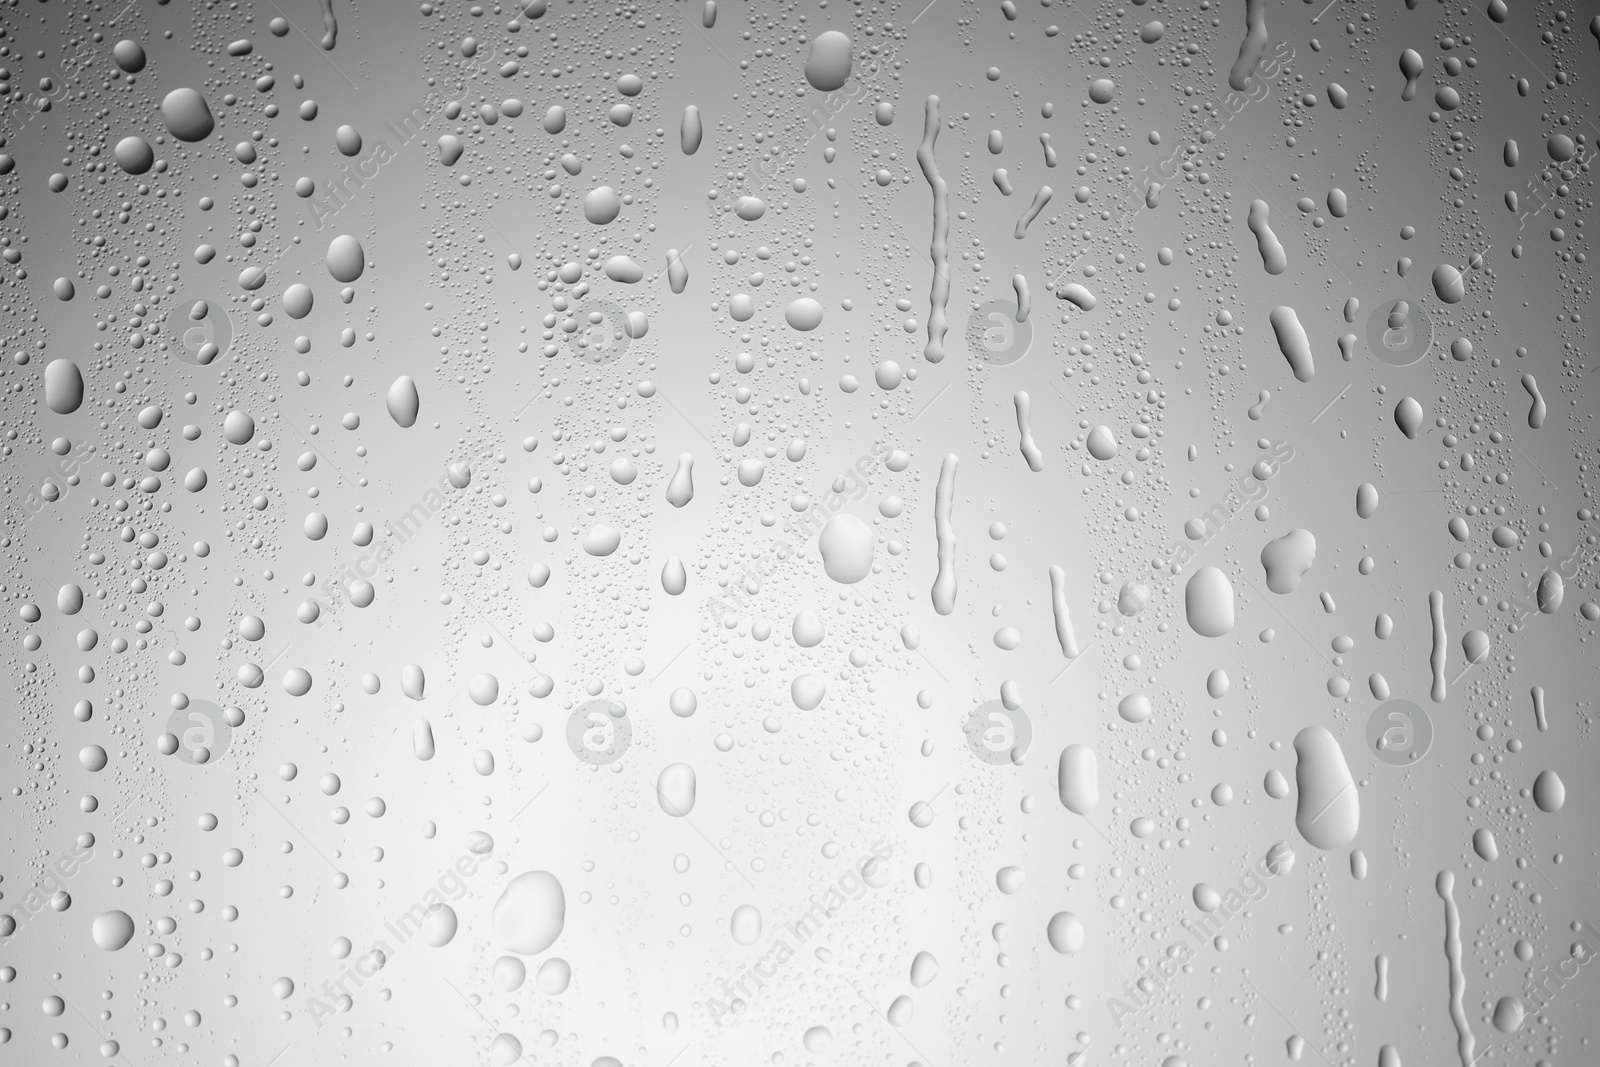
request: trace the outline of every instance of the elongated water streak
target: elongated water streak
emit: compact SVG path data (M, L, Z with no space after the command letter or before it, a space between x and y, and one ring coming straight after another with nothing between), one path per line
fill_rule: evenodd
M949 215L948 206L948 186L939 171L935 155L935 144L940 126L939 96L930 94L926 100L925 123L923 138L916 154L917 161L932 191L933 203L933 228L930 252L933 268L927 329L928 339L923 355L931 364L940 362L945 358L944 339L948 327L946 310L950 291L948 256Z

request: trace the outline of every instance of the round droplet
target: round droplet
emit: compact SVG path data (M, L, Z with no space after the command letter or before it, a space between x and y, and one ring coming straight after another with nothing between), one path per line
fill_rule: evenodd
M325 264L331 276L336 280L343 283L353 282L361 277L366 265L363 245L353 236L346 234L337 236L330 242L325 257Z
M282 301L285 313L292 319L301 319L307 316L312 309L314 301L313 293L309 286L302 283L295 283L287 288L283 294Z
M820 302L811 297L801 297L790 303L785 310L785 319L792 328L801 331L810 331L815 329L822 323L824 311Z
M792 632L795 642L801 647L810 648L820 644L826 635L825 625L817 613L806 608L796 614L792 622Z
M508 1067L525 1058L521 1040L512 1034L501 1031L492 1039L489 1052L491 1063L497 1067Z
M1532 797L1539 810L1548 813L1558 812L1563 806L1565 801L1565 789L1563 781L1555 771L1547 769L1540 772L1533 784Z
M155 160L154 150L144 138L136 135L131 135L119 140L113 151L114 159L123 171L135 175L147 173L154 164Z
M513 956L500 956L493 965L491 975L495 988L503 992L514 992L522 987L526 977L526 966L523 961Z
M454 909L449 904L437 903L430 908L427 916L422 925L421 932L424 942L434 948L443 947L453 939L459 927L459 919Z
M1113 458L1116 454L1118 446L1115 436L1109 427L1100 424L1090 431L1086 443L1086 448L1095 459L1105 461Z
M125 39L117 42L113 48L113 58L120 69L127 73L138 73L144 69L147 59L145 51L139 43L130 39Z
M135 922L126 912L119 910L110 910L96 917L91 924L92 939L99 948L106 951L116 951L126 946L135 934Z
M996 886L1004 894L1011 895L1021 891L1025 881L1025 873L1022 868L1015 866L1007 866L998 870L996 874Z
M620 544L621 534L617 529L604 524L598 524L591 529L582 542L583 550L590 555L600 557L607 556L616 551Z
M362 136L352 125L344 124L338 127L335 132L335 143L338 150L347 157L354 157L360 153L362 146Z
M802 1037L802 1042L806 1050L814 1055L820 1055L829 1051L832 1045L832 1033L827 1027L818 1025L807 1028Z
M1510 1033L1520 1029L1526 1016L1526 1007L1520 998L1508 995L1500 997L1493 1010L1491 1021L1494 1027L1502 1033Z
M215 123L207 101L199 92L192 88L184 87L172 91L166 95L160 106L162 117L169 132L178 140L192 143L204 140L213 132Z
M791 698L797 707L805 711L810 711L819 706L825 696L826 684L822 677L812 674L803 674L796 677L791 684Z
M852 42L846 34L835 30L829 30L812 39L804 64L804 75L814 89L824 92L832 92L842 87L849 78L852 68Z
M584 217L592 224L601 225L609 224L619 216L622 204L621 198L611 186L599 186L586 195L583 204Z
M535 984L540 992L549 996L555 996L564 993L570 985L572 970L571 965L565 959L554 957L543 962L536 973Z
M469 698L478 706L487 706L492 704L498 699L499 691L499 683L497 678L492 674L486 672L475 675L468 683Z
M223 432L225 440L234 445L243 445L247 443L253 438L255 431L255 424L253 418L245 412L236 409L231 411L224 419Z
M530 871L516 877L503 890L492 910L491 925L496 940L507 950L523 955L538 955L554 943L564 927L565 899L562 887L555 875L546 871Z

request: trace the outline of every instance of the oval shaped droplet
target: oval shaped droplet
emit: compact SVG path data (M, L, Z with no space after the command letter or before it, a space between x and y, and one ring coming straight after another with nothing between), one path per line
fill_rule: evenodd
M75 362L69 359L60 358L51 361L46 367L44 377L44 393L47 407L56 414L70 414L80 407L84 399L85 387L81 371Z
M1097 758L1092 748L1079 744L1070 744L1062 750L1058 767L1058 791L1061 802L1068 810L1080 815L1087 815L1095 809L1099 800L1099 788Z
M1226 574L1216 567L1208 565L1197 571L1188 581L1185 592L1185 614L1190 627L1199 635L1213 638L1222 636L1231 631L1235 622L1234 590Z
M1321 726L1309 726L1295 736L1297 807L1295 820L1297 829L1310 844L1325 851L1342 847L1354 839L1359 828L1359 797L1347 763L1338 742L1329 730Z
M695 771L688 763L677 762L669 765L660 772L656 786L658 802L662 811L673 817L685 817L693 808L696 801L697 781Z
M1547 769L1540 772L1533 783L1532 796L1538 809L1549 814L1557 812L1563 807L1565 800L1565 789L1563 781L1555 771Z
M385 399L388 412L395 423L403 428L409 428L415 424L420 408L420 399L417 387L413 379L407 375L402 375L395 380L388 389Z

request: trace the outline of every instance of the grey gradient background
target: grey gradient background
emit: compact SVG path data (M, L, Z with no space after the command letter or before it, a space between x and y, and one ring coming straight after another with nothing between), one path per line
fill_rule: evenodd
M1597 45L1584 12L1520 3L1498 24L1480 6L1265 3L1271 67L1229 102L1244 3L962 3L722 3L710 29L698 3L553 4L535 20L508 4L333 4L338 43L324 50L318 4L19 3L0 10L11 93L5 124L3 328L4 592L10 664L0 893L18 925L0 944L0 1061L239 1064L491 1062L511 1034L530 1064L1281 1064L1368 1063L1389 1045L1406 1065L1591 1063L1596 977L1586 966L1512 1034L1491 1025L1492 1008L1568 958L1578 922L1600 921L1592 793L1594 543L1586 242ZM1296 833L1294 736L1310 724L1333 731L1360 791L1358 838L1324 853ZM561 935L514 993L495 987L492 909L507 881L529 869L556 874L568 905ZM1231 887L1279 841L1296 862L1165 984L1128 991L1195 918L1195 883ZM950 187L948 358L926 361L932 197L915 160L929 94L940 96L939 166ZM1434 743L1411 767L1388 766L1366 743L1374 672L1430 718ZM829 580L796 498L873 525L875 571L853 587ZM370 607L326 591L389 539L382 530L462 461L473 473L374 574ZM241 708L246 719L206 765L159 752L177 696ZM1022 274L1032 290L1031 346L971 351L968 317ZM1014 681L1033 736L1017 758L979 758L962 726ZM934 613L934 486L944 454L956 453L956 611ZM1184 621L1184 581L1205 564L1230 574L1239 612L1231 634L1203 639ZM625 707L631 747L609 763L568 747L568 719L595 698ZM1430 325L1431 346L1412 364L1368 345L1369 317L1400 298ZM1439 871L1455 872L1471 1056L1452 1025ZM1267 592L1261 548L1296 527L1316 535L1316 563L1292 594ZM203 144L161 143L160 99L181 85L206 94L218 125ZM1086 818L1056 798L1057 757L1071 742L1097 750L1102 801ZM803 78L807 41L828 28L852 37L852 80L830 97ZM181 356L185 297L229 316L233 344L205 368ZM787 930L876 847L889 856L803 946ZM385 930L442 886L460 929L439 948ZM1282 303L1295 307L1316 353L1312 380L1293 378L1267 318ZM44 405L44 365L58 357L82 367L87 400L67 416ZM322 261L336 234L357 236L368 259L348 304ZM1061 565L1082 656L1065 660L1054 637L1047 570ZM1445 596L1448 698L1431 700L1429 591ZM1244 218L1265 199L1290 268L1267 275ZM653 783L677 761L698 774L693 812L668 816ZM1183 528L1244 483L1252 499L1202 547ZM147 136L167 169L125 176L110 151L128 133ZM387 415L383 395L399 374L416 379L422 414L408 430ZM1531 582L1570 559L1560 610L1526 613ZM582 196L605 183L632 199L609 226L584 221ZM136 920L127 948L102 952L89 929L110 908ZM47 868L87 833L94 843L51 907ZM1012 397L1027 390L1043 471L1020 455ZM663 494L681 452L694 454L695 499L679 510ZM1045 927L1062 910L1082 917L1084 947L1058 954ZM1428 279L1446 261L1466 270L1466 300L1441 304ZM588 351L560 341L567 310L602 314ZM112 44L129 37L149 53L141 74L113 79ZM1545 769L1566 783L1562 811L1538 811L1529 790ZM782 311L802 295L826 309L817 331L791 330ZM827 680L820 708L797 709L789 685L802 673ZM790 621L807 608L826 620L826 640L800 648ZM697 154L679 150L679 117L693 103L706 123ZM597 559L580 546L596 523L621 531L619 551ZM1104 423L1121 443L1114 460L1090 460L1084 435ZM552 956L572 966L564 992L543 992L533 975ZM375 977L332 985L378 943L390 950ZM1585 139L1567 175L1544 149L1554 133ZM255 441L228 445L221 425L235 408L255 418ZM1426 61L1416 100L1401 102L1403 49ZM316 293L309 317L290 319L280 295L298 281ZM1022 240L1012 230L1041 183L1055 195ZM173 454L159 488L138 489L151 447ZM1129 692L1149 694L1155 714L1129 725L1115 708ZM782 941L793 953L759 987L744 977ZM1427 413L1414 441L1392 419L1406 395ZM598 271L616 253L646 268L633 286ZM1522 374L1536 376L1550 414L1533 430ZM72 485L51 446L58 438L87 453ZM730 935L740 905L763 915L753 945ZM1071 280L1099 296L1085 313L1050 292ZM1488 659L1469 666L1460 641L1472 629L1491 637ZM1248 475L1273 444L1293 450L1264 483ZM438 755L413 758L416 718L430 720ZM488 672L500 685L489 707L469 699L469 680ZM1128 581L1151 593L1137 616L1115 607ZM572 260L588 266L581 297L553 273ZM663 277L669 248L689 267L682 295ZM670 556L688 567L683 595L662 591ZM420 703L400 692L406 664L428 676ZM365 139L354 160L334 148L342 123ZM1354 511L1361 482L1383 495L1372 519ZM614 336L627 311L649 317L644 337ZM937 957L937 978L912 987L917 953ZM873 382L885 359L908 372L893 391ZM69 582L88 595L76 616L56 607ZM1549 729L1536 729L1530 687L1545 688ZM754 222L729 210L745 194L767 204ZM1485 862L1470 841L1492 829L1500 857ZM750 322L729 317L734 293L756 298ZM668 710L681 686L698 696L692 717ZM291 667L311 672L306 696L283 689ZM466 145L454 167L439 160L445 133ZM309 511L328 515L326 539L303 535ZM569 116L558 136L539 125L557 102ZM735 475L748 457L766 462L755 487ZM1388 997L1374 996L1376 957L1388 958ZM1212 700L1205 678L1220 667L1233 687ZM379 527L373 549L350 542L359 522ZM96 773L77 754L94 743L110 756Z

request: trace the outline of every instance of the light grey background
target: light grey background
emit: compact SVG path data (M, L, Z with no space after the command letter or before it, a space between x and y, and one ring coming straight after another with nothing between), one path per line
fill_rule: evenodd
M1265 4L1272 76L1228 99L1244 4L972 4L724 4L709 30L696 3L556 4L512 32L513 4L334 5L338 44L324 51L319 7L138 2L120 10L31 3L7 9L6 247L22 252L4 288L6 568L12 671L4 904L28 913L0 948L7 1060L131 1063L488 1062L502 1033L533 1063L1175 1063L1285 1062L1299 1033L1305 1062L1373 1064L1387 1044L1408 1064L1587 1063L1594 1026L1588 968L1512 1035L1490 1025L1493 1006L1569 956L1575 922L1599 921L1591 803L1592 561L1585 220L1591 177L1548 170L1547 136L1593 137L1595 43L1581 14L1518 5L1503 24L1474 7ZM1296 833L1294 735L1311 724L1333 731L1360 791L1360 834L1324 853ZM495 988L492 909L507 881L526 870L550 870L566 891L565 926L517 993ZM1133 1013L1126 989L1197 917L1195 883L1228 888L1281 841L1295 866ZM596 361L542 352L559 267L588 265L577 313L645 313L650 329ZM951 216L948 357L926 361L932 196L914 158L933 93ZM350 531L407 514L456 462L473 473L381 567L368 608L326 591L367 554ZM163 136L158 103L180 85L205 93L218 125L202 145L155 144L166 172L124 176L109 155L124 135ZM848 588L827 578L797 497L874 525L874 574ZM1366 748L1374 673L1431 717L1432 749L1406 769ZM176 694L242 709L245 720L209 764L159 754ZM494 839L452 900L460 930L440 949L385 933L466 856L475 831ZM1030 282L1032 343L1020 360L967 350L968 312L1011 295L1014 273ZM962 726L1014 680L1033 735L1019 761L979 759ZM596 698L625 706L632 741L614 762L578 758L566 741L572 711ZM1201 638L1184 621L1184 581L1206 564L1230 574L1239 610L1227 637ZM934 481L954 452L957 609L934 613ZM1399 367L1367 346L1368 316L1402 298L1431 324L1432 349ZM1452 1022L1439 871L1455 871L1472 1054L1462 1057ZM179 297L210 299L235 339L210 367L178 358ZM1260 550L1295 527L1316 535L1316 563L1293 594L1267 592ZM1098 751L1102 801L1086 818L1056 798L1057 757L1072 742ZM827 28L851 34L853 78L831 97L804 80L806 42ZM785 931L877 847L889 856L804 946ZM1280 304L1294 306L1315 350L1316 375L1296 382L1267 321ZM88 832L93 856L63 883L71 906L28 912L28 892ZM83 368L88 399L69 416L43 404L44 365L58 357ZM347 305L322 260L336 234L358 237L368 261ZM677 761L696 769L697 804L684 819L663 813L653 783ZM1445 596L1448 699L1431 701L1429 591ZM1047 570L1060 564L1082 656L1068 661L1055 641ZM1290 268L1268 276L1244 216L1265 199ZM1201 548L1183 527L1244 483L1252 500ZM1561 609L1524 617L1531 582L1570 558ZM583 195L606 183L633 199L609 226L584 221ZM783 940L795 954L730 1014L734 987ZM416 379L421 417L401 429L383 402L397 375ZM117 908L138 926L121 952L96 948L90 924ZM1027 390L1044 470L1024 463L1012 403ZM173 454L157 491L122 488L152 446ZM663 495L680 453L694 454L695 499L678 510ZM1045 928L1063 910L1082 917L1083 949L1057 954ZM1466 300L1443 305L1428 279L1446 261L1466 270ZM392 950L376 978L327 988L378 942ZM1565 781L1565 808L1541 813L1528 792L1545 769ZM122 37L150 55L132 84L107 76ZM57 437L88 453L75 486L51 474ZM791 330L782 311L802 295L826 309L816 332ZM550 956L572 965L565 992L541 993L532 974ZM820 708L797 709L789 686L802 673L827 680ZM805 608L826 620L826 640L802 649L790 623ZM596 523L621 531L619 551L597 559L580 547ZM696 155L679 150L680 116L693 103L706 123ZM1104 423L1121 443L1110 462L1089 459L1082 438ZM620 253L645 267L639 284L610 282L597 266ZM1424 432L1408 441L1392 416L1406 395L1425 409ZM748 903L764 918L753 945L733 940L730 916ZM221 425L235 408L255 418L256 440L227 445ZM293 321L280 296L295 281L315 291L314 311ZM1400 101L1406 47L1426 61L1416 100ZM1012 231L1041 183L1055 195L1021 241ZM325 191L361 159L371 163L335 213ZM1149 604L1129 619L1114 606L1125 582L1148 585ZM1461 676L1466 631L1490 635L1490 656ZM1133 691L1151 697L1151 720L1126 724L1115 709ZM1247 479L1271 443L1293 449L1264 484ZM1536 376L1550 414L1532 430L1522 374ZM1099 305L1081 313L1047 286L1087 284ZM740 485L737 464L772 445L759 485ZM430 720L438 755L412 756L416 718ZM916 374L889 392L873 382L883 360ZM663 277L670 248L689 266L682 295ZM422 702L401 695L406 664L426 671ZM686 592L662 591L670 556L688 567ZM334 148L341 123L363 134L356 161ZM1376 516L1355 516L1361 482L1382 493ZM914 989L911 960L925 950L939 975ZM56 608L68 582L89 596L76 616ZM469 699L470 679L498 679L493 705ZM767 204L755 222L726 210L745 194ZM733 322L729 298L753 294L755 318ZM460 162L440 164L443 134L466 142ZM1549 729L1535 727L1531 687L1544 687ZM111 761L91 774L77 753L95 743ZM1478 828L1495 833L1498 860L1473 852ZM692 717L668 710L679 687L697 694ZM304 697L282 687L291 667L313 676ZM555 102L569 113L559 136L539 125ZM325 540L302 533L308 511L328 515ZM133 348L131 315L163 324ZM607 473L620 454L638 468L627 486ZM1388 957L1388 999L1373 995L1378 956ZM269 272L254 294L237 281L248 265ZM524 112L472 121L513 96ZM257 164L233 155L258 130Z

